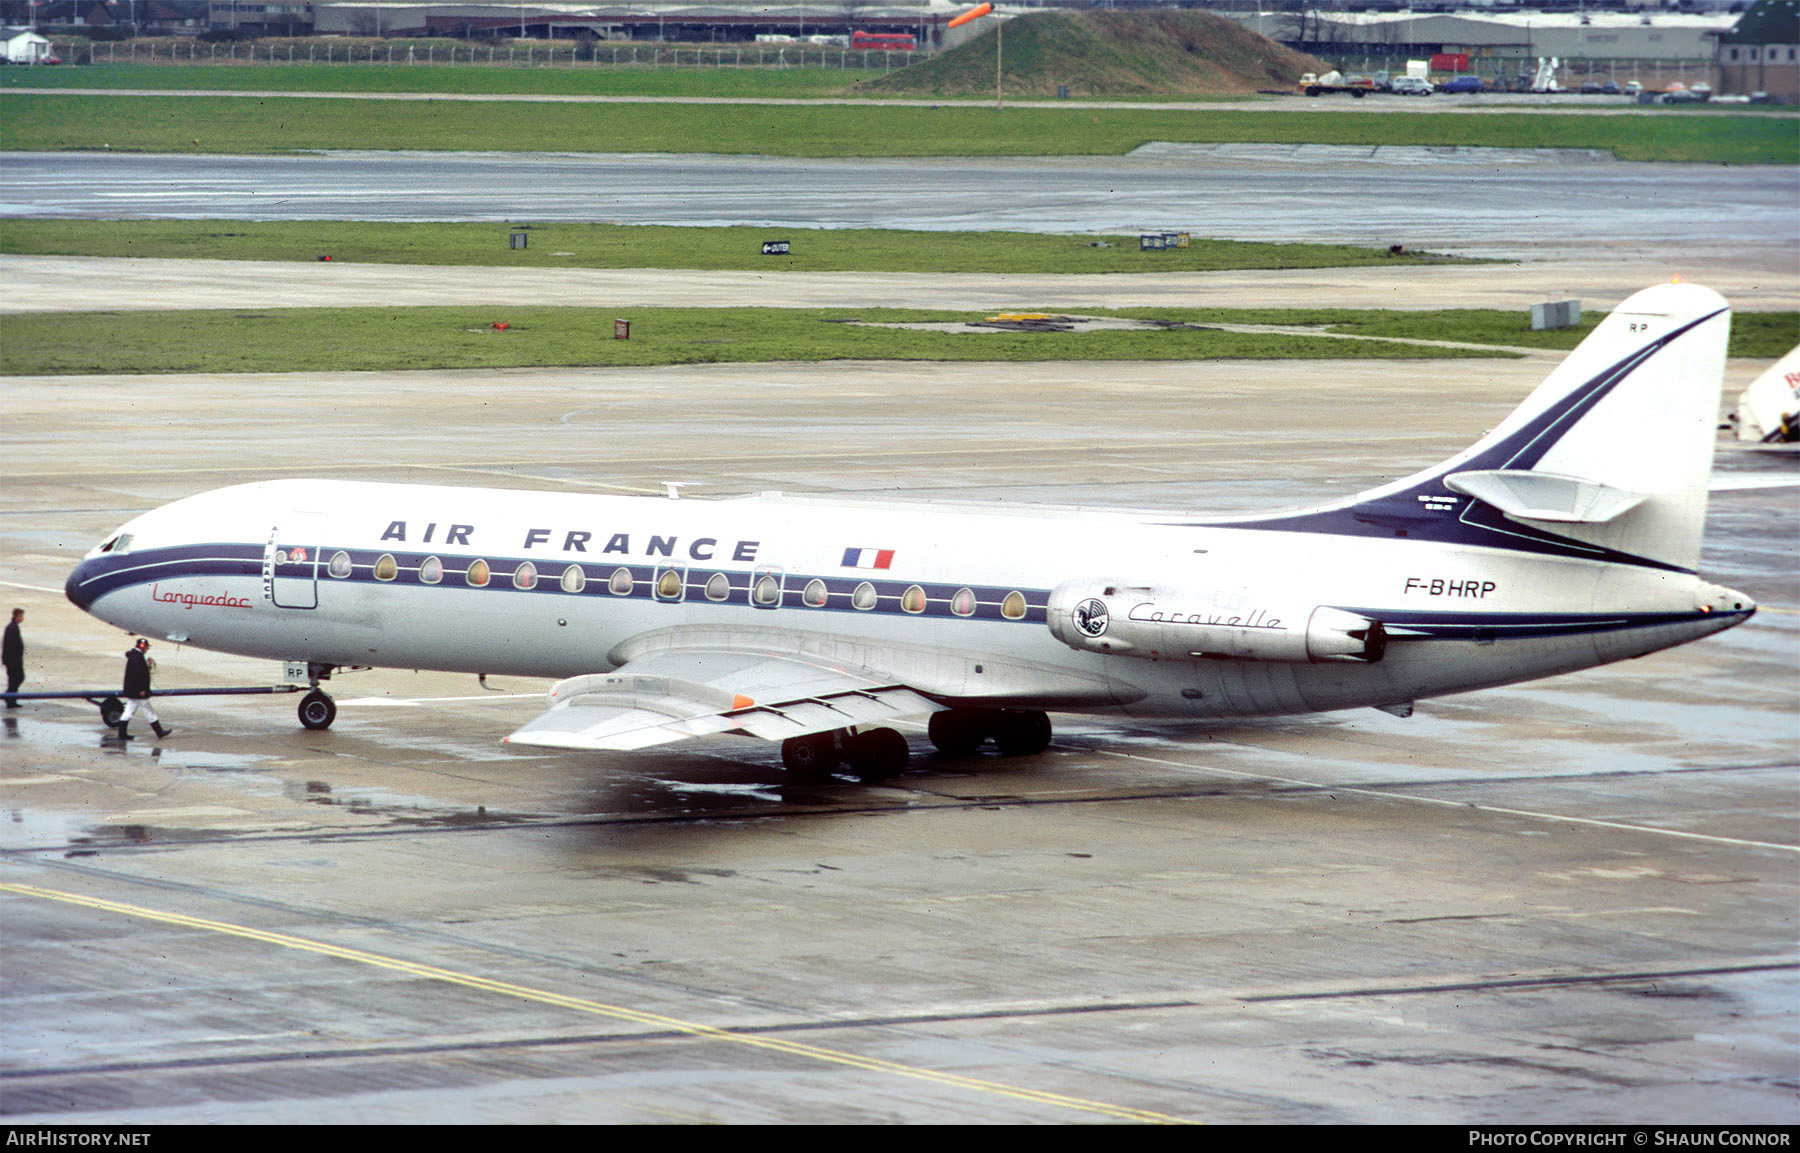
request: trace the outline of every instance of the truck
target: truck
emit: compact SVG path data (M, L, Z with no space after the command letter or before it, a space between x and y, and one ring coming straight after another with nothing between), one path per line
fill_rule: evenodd
M1297 85L1297 90L1310 97L1331 93L1348 93L1358 99L1378 89L1375 83L1370 77L1357 75L1347 76L1338 71L1334 70L1317 76L1312 73L1303 74Z
M878 50L913 51L917 50L917 39L914 35L895 33L881 33L858 30L851 31L849 46L853 49L864 50Z

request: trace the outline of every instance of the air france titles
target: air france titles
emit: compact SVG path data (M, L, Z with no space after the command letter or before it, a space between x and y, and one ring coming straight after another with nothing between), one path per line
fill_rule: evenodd
M711 561L724 558L719 537L701 537L685 540L676 535L639 534L640 547L634 550L631 533L612 533L600 544L600 534L582 530L560 530L533 527L525 530L521 548L525 552L550 550L565 554L682 557L697 561ZM472 538L477 526L452 523L445 528L442 544L474 547ZM737 540L730 546L729 559L734 562L755 562L760 541ZM382 541L409 542L407 521L391 521L381 537ZM417 543L433 543L440 527L436 521L426 525Z

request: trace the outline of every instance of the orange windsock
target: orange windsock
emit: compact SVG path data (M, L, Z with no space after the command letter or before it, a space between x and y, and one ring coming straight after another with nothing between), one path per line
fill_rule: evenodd
M992 12L993 8L993 3L982 3L955 18L948 23L947 28L954 28Z

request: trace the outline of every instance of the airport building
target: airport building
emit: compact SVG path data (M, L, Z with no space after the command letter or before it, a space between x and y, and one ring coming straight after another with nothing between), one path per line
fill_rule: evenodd
M1776 102L1788 104L1800 103L1800 0L1759 0L1733 28L1718 39L1718 91L1723 94L1765 93Z
M749 42L761 37L781 36L803 41L825 37L849 38L854 32L911 39L910 49L928 49L939 44L943 28L958 12L943 4L933 7L924 0L878 4L809 2L673 4L618 2L603 3L499 4L385 3L371 0L311 4L315 31L320 34L487 37L504 36L697 43ZM212 0L214 24L219 23L229 4Z
M1450 13L1404 12L1333 12L1316 9L1258 12L1239 10L1225 13L1276 40L1355 72L1400 71L1409 59L1451 58L1457 66L1446 70L1474 73L1490 88L1528 86L1541 61L1558 60L1558 82L1569 88L1589 80L1636 81L1651 89L1713 80L1718 42L1736 26L1741 15L1729 13L1483 11Z

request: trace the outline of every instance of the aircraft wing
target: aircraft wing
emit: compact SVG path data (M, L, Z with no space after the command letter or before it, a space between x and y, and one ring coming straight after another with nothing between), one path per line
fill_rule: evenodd
M928 713L944 707L878 670L830 662L803 654L714 647L655 651L627 662L613 672L575 677L557 684L550 693L550 709L506 738L506 743L568 749L633 750L691 737L740 732L771 741Z

